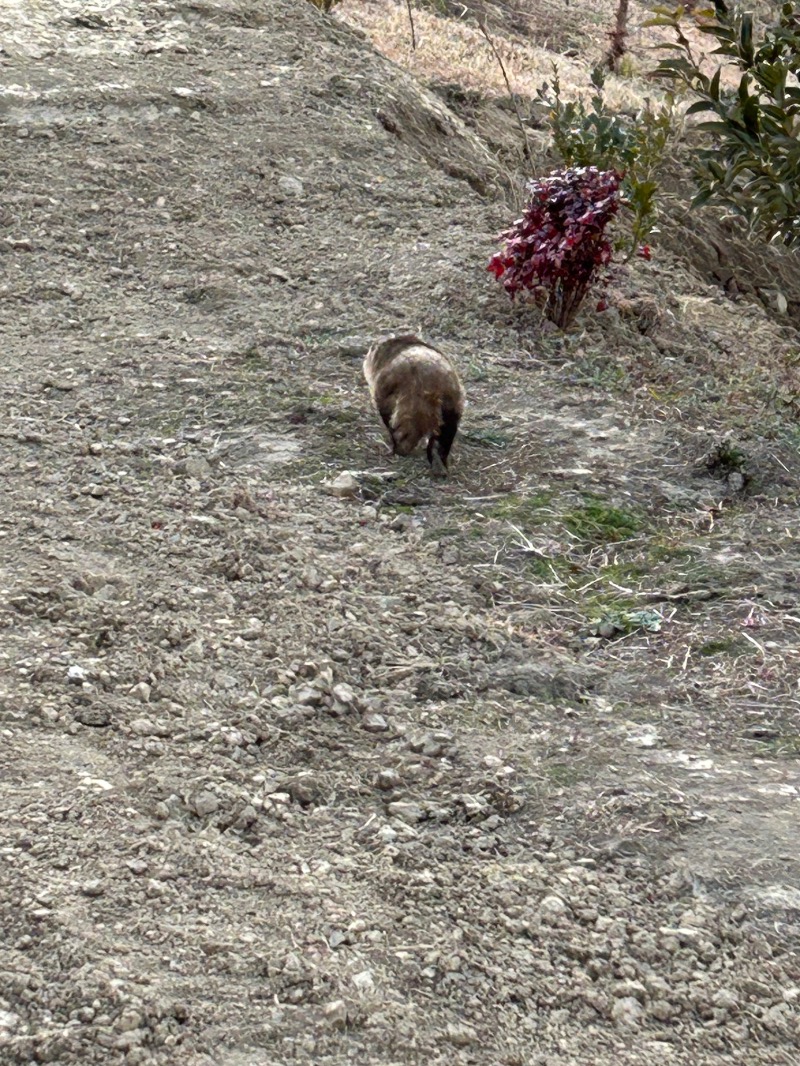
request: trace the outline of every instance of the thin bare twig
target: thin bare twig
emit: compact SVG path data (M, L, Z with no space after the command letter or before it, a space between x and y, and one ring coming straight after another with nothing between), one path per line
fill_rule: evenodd
M410 26L412 51L416 51L417 43L416 38L415 25L413 15L411 0L406 0L408 15Z
M610 41L610 46L605 58L606 65L610 71L614 72L618 70L620 60L626 52L626 43L629 0L618 0L615 22L615 28L608 34Z
M483 19L478 19L477 23L480 30L486 39L498 63L512 102L522 136L524 157L527 163L531 161L531 155L527 132L521 115L516 97L512 89L505 65Z

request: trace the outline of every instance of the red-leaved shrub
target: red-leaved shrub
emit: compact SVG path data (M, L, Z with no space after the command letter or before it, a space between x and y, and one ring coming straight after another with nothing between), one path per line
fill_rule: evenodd
M593 166L555 171L546 178L531 181L528 186L532 197L522 216L498 239L505 240L505 248L492 257L488 267L513 299L520 291L529 291L543 303L546 316L561 328L566 328L572 321L589 289L612 256L611 244L605 235L606 227L618 210L621 175L614 170L602 171Z

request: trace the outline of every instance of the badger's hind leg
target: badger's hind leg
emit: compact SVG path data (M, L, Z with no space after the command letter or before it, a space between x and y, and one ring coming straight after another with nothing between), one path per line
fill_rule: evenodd
M438 450L438 435L432 434L428 440L427 449L427 458L431 468L432 476L441 477L447 476L446 464L442 463Z
M447 405L442 407L442 423L439 433L431 437L428 443L428 460L431 465L433 473L438 476L447 476L448 459L460 422L460 412L451 406Z
M389 400L385 400L378 408L379 414L387 429L391 438L392 450L392 454L396 454L397 446L392 426L393 403Z

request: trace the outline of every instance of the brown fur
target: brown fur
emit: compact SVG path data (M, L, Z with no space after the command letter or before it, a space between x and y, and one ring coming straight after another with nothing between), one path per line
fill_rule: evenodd
M394 454L409 456L424 438L427 442L428 459L436 473L446 473L448 455L465 406L465 393L456 369L448 357L412 334L389 338L372 346L365 359L363 369L373 402L391 435Z

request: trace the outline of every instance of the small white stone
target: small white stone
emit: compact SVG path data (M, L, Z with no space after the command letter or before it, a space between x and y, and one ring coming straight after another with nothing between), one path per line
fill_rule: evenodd
M539 911L540 915L554 917L558 917L566 913L567 906L563 899L555 895L549 895L542 900L539 907Z
M396 818L408 824L414 824L420 822L424 817L424 811L420 805L412 802L400 801L396 801L388 804L388 812L391 817Z
M359 491L359 483L352 473L344 471L331 481L323 483L331 494L340 498L355 497Z
M214 813L218 810L220 805L218 797L213 793L207 790L202 790L192 795L190 803L191 807L200 818Z
M362 728L366 731L374 733L386 732L389 728L388 721L380 714L373 713L365 715L362 721Z
M193 456L186 459L184 465L185 472L188 476L199 480L208 476L211 472L211 468L206 459L201 456Z
M0 1030L4 1030L8 1032L15 1030L19 1025L20 1021L20 1016L10 1011L0 1010Z
M453 1045L459 1047L466 1047L477 1042L478 1039L476 1031L470 1026L463 1024L449 1023L445 1030L445 1038Z
M304 191L304 186L301 180L291 175L283 175L277 179L278 188L287 195L296 196L301 196Z
M325 1005L324 1012L326 1020L337 1028L344 1028L347 1023L347 1008L344 1000L335 1000Z
M643 1009L638 1000L632 997L624 997L616 1000L611 1009L611 1017L614 1023L620 1027L635 1027L641 1024L643 1016Z
M130 690L130 694L143 703L149 703L151 694L151 687L148 683L143 681L133 686Z
M374 989L374 979L371 970L365 970L352 976L353 983L360 992L367 992Z
M141 1028L143 1023L143 1018L139 1011L132 1009L127 1009L120 1015L115 1024L115 1028L122 1032L129 1032Z
M346 706L351 706L355 701L355 697L352 687L344 683L339 683L333 687L332 692L335 699Z

